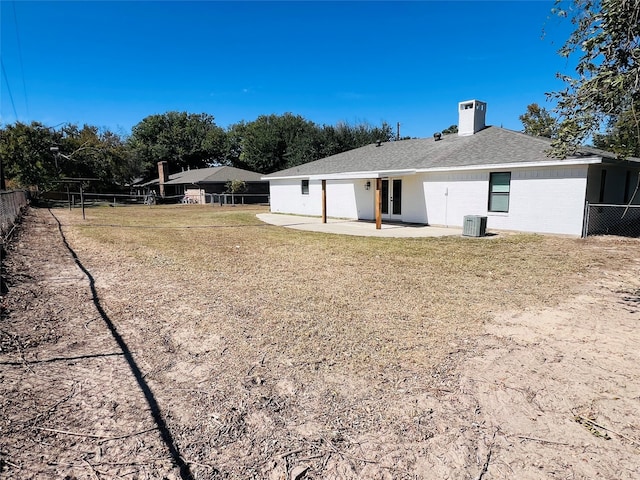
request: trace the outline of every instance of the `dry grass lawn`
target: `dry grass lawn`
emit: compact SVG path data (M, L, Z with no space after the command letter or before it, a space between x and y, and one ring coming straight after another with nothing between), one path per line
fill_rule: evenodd
M609 278L638 265L638 241L619 239L576 239L536 235L501 235L480 239L454 237L407 239L342 236L300 231L262 224L256 217L265 207L172 206L90 207L84 221L79 210L53 209L68 243L93 277L100 304L123 338L153 392L182 457L196 478L263 478L267 479L444 478L487 478L554 478L561 469L572 468L576 479L589 470L550 459L561 443L571 458L589 451L561 440L541 445L552 448L535 468L522 459L542 451L523 452L500 427L516 417L508 404L521 401L542 415L553 411L580 435L585 431L553 402L565 393L547 392L552 401L548 407L539 400L544 393L528 383L527 375L546 377L545 337L517 340L519 320L510 321L511 337L501 338L493 320L526 314L533 329L537 312L565 305ZM83 416L49 417L46 427L85 431L92 415L103 415L111 438L119 431L142 431L149 424L143 399L130 392L105 414L109 399L136 389L119 385L131 375L115 359L102 362L86 381L100 386L107 377L117 392L93 396L97 414L85 407ZM78 474L89 460L114 476L134 471L142 478L164 474L149 445L137 437L107 444L97 457L86 456L57 465L56 474ZM70 312L57 338L69 336L65 353L22 353L22 359L86 355L115 350L97 316ZM521 382L503 376L483 383L487 390L476 390L474 372L460 373L463 362L494 359ZM86 292L86 281L72 264L49 280L53 292L71 281L76 292ZM503 392L516 396L498 404L500 415L484 411L479 399ZM54 220L46 210L35 217L52 236ZM56 393L59 398L82 398L90 390L85 389ZM554 364L567 371L561 362L564 339L557 340ZM52 385L65 385L55 376L67 373L47 370ZM16 385L23 385L33 370L16 374ZM23 391L39 409L36 390ZM524 368L524 354L539 365ZM26 429L21 441L26 445L34 433ZM77 293L78 302L92 305L84 293ZM572 302L571 312L582 311L581 301ZM634 392L623 398L632 410ZM629 453L619 445L617 461ZM34 373L43 379L47 363ZM524 351L513 358L507 355L516 348ZM524 422L511 427L529 432Z
M249 333L255 341L245 346L254 353L275 350L296 365L330 366L335 373L367 375L397 367L420 371L436 366L460 339L473 336L488 316L495 312L553 305L570 293L579 278L606 261L601 252L585 248L581 240L530 235L477 239L459 238L395 239L350 237L297 231L265 225L254 216L265 208L218 208L182 205L153 207L97 208L89 211L87 221L81 221L77 214L63 219L73 224L74 244L130 267L132 277L153 269L158 285L168 280L183 286L185 308L214 309L233 314L227 324L199 325L203 330L224 328L231 337Z

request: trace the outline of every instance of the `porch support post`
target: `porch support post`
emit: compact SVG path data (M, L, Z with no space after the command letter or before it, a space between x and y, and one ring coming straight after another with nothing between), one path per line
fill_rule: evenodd
M323 179L322 182L322 223L327 223L326 202L326 180Z
M376 229L381 229L382 221L381 213L382 197L381 193L382 185L382 181L381 177L376 179L375 196L375 213Z

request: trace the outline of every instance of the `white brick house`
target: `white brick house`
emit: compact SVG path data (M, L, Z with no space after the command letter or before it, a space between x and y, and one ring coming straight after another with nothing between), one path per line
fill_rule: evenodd
M271 212L321 216L323 212L330 217L369 220L375 220L378 210L379 220L450 226L461 226L466 215L487 216L488 229L561 234L582 236L586 202L613 203L627 203L633 194L640 170L640 159L617 160L613 154L591 148L581 148L577 154L564 160L547 157L550 140L492 126L485 126L486 104L476 100L459 103L459 133L426 139L407 140L370 145L268 175L262 178L270 182ZM640 194L632 202L640 205Z

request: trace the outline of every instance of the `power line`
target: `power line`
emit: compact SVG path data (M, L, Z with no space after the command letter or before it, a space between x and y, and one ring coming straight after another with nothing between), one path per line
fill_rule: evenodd
M0 56L0 63L2 71L7 87L13 110L15 116L16 122L18 119L18 117L14 101L10 87L4 64Z
M15 5L15 0L12 3L13 8L14 20L15 25L17 42L19 58L21 70L23 87L24 95L25 99L25 103L27 114L27 119L29 116L29 111L27 93L24 71L22 55L21 45L19 32L18 27L17 17Z

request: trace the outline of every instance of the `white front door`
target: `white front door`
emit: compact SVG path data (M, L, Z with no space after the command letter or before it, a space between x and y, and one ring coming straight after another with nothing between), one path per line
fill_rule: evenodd
M382 178L381 196L382 204L381 210L382 218L387 220L402 221L402 180L398 178Z

